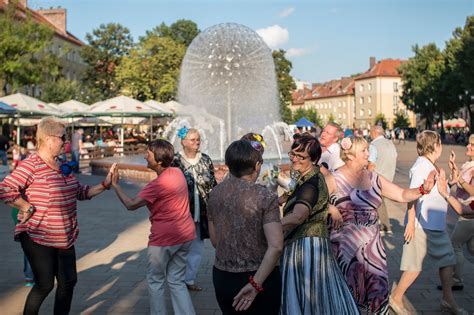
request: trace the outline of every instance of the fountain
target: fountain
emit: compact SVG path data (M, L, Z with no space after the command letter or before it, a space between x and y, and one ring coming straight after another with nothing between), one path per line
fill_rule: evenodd
M215 160L223 160L225 149L230 143L248 132L257 132L263 135L268 145L265 152L265 158L282 159L282 143L290 141L291 132L286 124L280 122L278 91L274 63L271 51L256 32L242 25L230 23L224 23L208 28L195 38L188 49L182 64L178 93L178 100L193 115L179 116L165 129L165 135L175 146L180 144L174 135L183 126L196 128L207 141L202 143L202 150L207 153ZM214 134L205 129L214 129Z
M223 161L226 147L233 141L250 132L262 133L266 143L264 158L281 164L290 145L292 133L287 125L281 121L279 110L279 99L274 62L271 51L256 32L242 25L230 23L216 25L205 30L196 37L188 48L182 64L178 93L178 101L183 105L177 107L175 119L165 129L163 136L171 142L177 150L181 149L180 140L177 136L177 131L183 126L195 128L200 132L202 140L201 150L210 155L214 161ZM154 174L147 171L142 158L134 157L121 157L120 167L122 172L131 169L125 176L144 179L152 178ZM114 158L91 162L93 173L104 172ZM142 164L143 174L136 174L135 163ZM274 167L270 163L269 170Z

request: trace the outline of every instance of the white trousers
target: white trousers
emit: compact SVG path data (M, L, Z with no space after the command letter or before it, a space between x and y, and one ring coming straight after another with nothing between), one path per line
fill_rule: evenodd
M457 223L452 233L451 238L452 243L454 251L456 258L456 265L454 269L454 278L455 282L462 282L463 269L464 265L464 256L463 247L466 243L468 251L471 255L474 255L474 219L460 219Z
M150 314L155 315L167 314L164 292L164 285L166 281L170 290L173 309L175 314L187 314L194 315L195 313L191 299L184 280L186 269L186 259L191 245L191 241L185 243L173 246L148 246L148 269L147 278L150 297Z
M190 249L187 257L186 270L185 280L186 284L190 285L194 285L201 261L204 247L204 242L201 238L200 227L200 223L195 221L196 233L196 238L192 241Z

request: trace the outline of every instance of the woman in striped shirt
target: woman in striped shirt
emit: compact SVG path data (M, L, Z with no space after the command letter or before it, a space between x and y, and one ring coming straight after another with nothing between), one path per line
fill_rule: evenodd
M37 128L38 150L21 163L13 172L0 183L0 199L10 206L20 210L19 217L20 221L15 230L15 239L20 241L23 249L32 266L35 283L27 298L23 314L38 314L41 304L54 287L55 277L58 284L55 297L54 314L69 314L73 291L77 279L75 249L74 244L79 231L77 224L77 200L91 199L110 187L111 181L111 172L103 182L95 186L81 185L66 164L61 164L57 156L61 156L66 137L65 124L61 121L52 117L46 117L41 120Z

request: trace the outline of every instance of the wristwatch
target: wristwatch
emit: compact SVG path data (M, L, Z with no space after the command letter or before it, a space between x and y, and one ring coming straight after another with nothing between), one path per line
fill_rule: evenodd
M24 212L24 213L28 213L29 217L30 216L33 214L34 210L34 209L33 205L30 205L28 209L25 211Z

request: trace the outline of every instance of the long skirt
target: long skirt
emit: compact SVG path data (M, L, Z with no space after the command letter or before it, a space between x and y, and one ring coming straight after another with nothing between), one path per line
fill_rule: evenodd
M342 274L330 250L329 242L326 238L312 237L306 237L295 241L285 246L283 255L281 259L282 281L282 297L280 313L283 315L314 314L336 314L340 315L345 314L359 314L358 308L354 300Z

